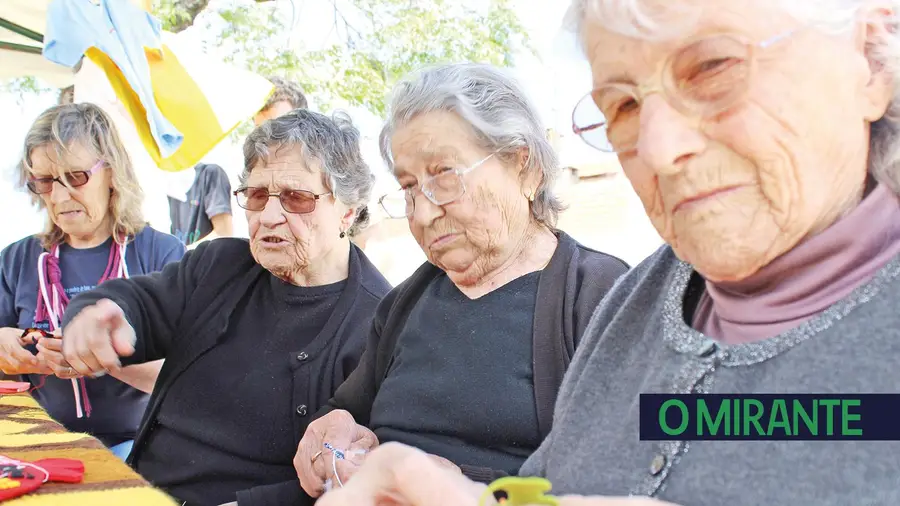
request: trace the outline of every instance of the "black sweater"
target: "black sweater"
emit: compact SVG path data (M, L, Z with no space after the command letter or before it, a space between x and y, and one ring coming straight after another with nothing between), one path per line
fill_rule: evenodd
M128 462L139 469L142 451L159 425L157 418L173 383L201 357L220 345L228 329L233 311L267 272L252 259L247 241L238 239L218 239L203 244L160 272L127 280L112 280L73 299L64 317L64 326L84 308L103 298L110 299L121 307L137 335L136 354L122 359L123 366L166 358ZM290 443L294 451L315 411L323 406L358 363L375 307L390 286L359 249L352 245L346 285L319 335L296 352L292 372L292 405L283 408L293 410L293 439ZM263 482L236 494L240 505L291 504L301 493L298 480L294 479L275 484ZM227 474L239 460L222 459L221 465ZM208 378L213 389L223 371L210 371ZM222 415L234 418L242 417L241 410L236 409ZM217 434L209 434L202 440L215 442ZM271 318L272 314L260 314L259 319ZM247 453L259 452L259 448L248 448ZM267 343L263 336L259 336L260 345ZM241 399L234 399L234 404L239 407Z
M549 433L558 389L580 338L598 304L620 276L628 270L627 264L615 257L589 249L558 230L558 246L548 265L539 275L536 303L531 329L532 333L534 399L541 439ZM372 407L381 386L391 371L391 366L402 350L398 339L412 311L433 281L445 273L427 262L404 282L393 289L379 305L365 351L359 366L340 387L317 418L334 409L348 410L359 424L369 426L371 422ZM462 472L475 481L489 482L507 473L481 466L461 465ZM449 414L448 423L465 423L465 419ZM454 378L436 378L432 381L454 382ZM458 315L463 319L470 315Z

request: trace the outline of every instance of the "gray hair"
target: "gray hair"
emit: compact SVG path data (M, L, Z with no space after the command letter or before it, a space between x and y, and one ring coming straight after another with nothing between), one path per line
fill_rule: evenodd
M70 104L74 103L74 84L69 86L61 89L59 93L58 100L58 105L63 105Z
M541 178L531 208L533 220L554 227L564 206L553 192L554 183L560 172L558 160L535 108L515 80L500 69L489 64L464 63L440 65L426 68L405 78L394 87L389 106L388 118L379 137L381 155L388 167L394 171L390 139L397 130L418 115L434 111L452 111L470 126L482 148L490 152L496 152L498 157L506 162L514 159L521 148L527 148L528 155L523 176L540 174Z
M871 125L869 157L869 171L875 179L891 188L894 192L900 194L900 30L888 30L884 37L880 38L871 49L871 57L887 71L893 79L894 91L893 98L885 115ZM566 17L567 26L581 35L588 19L600 21L605 29L628 36L651 38L664 32L666 26L673 27L671 20L655 19L642 0L573 0ZM852 33L855 23L859 20L860 12L869 2L865 0L819 0L815 1L793 1L780 3L786 13L825 32L837 35ZM892 17L884 21L890 25L897 26L900 21L900 0L891 0Z
M252 171L259 163L264 162L280 150L300 147L302 155L309 165L314 160L319 163L324 183L336 199L357 210L353 225L347 233L352 236L367 225L369 215L367 208L375 181L375 177L363 158L360 149L360 134L346 114L337 112L330 118L322 114L303 109L297 109L277 118L267 121L253 130L244 143L244 168L239 178L241 185L245 186Z
M308 108L308 103L307 99L299 85L293 82L283 78L275 76L268 76L267 78L274 86L274 91L261 110L266 110L270 108L275 104L282 101L288 102L293 109Z

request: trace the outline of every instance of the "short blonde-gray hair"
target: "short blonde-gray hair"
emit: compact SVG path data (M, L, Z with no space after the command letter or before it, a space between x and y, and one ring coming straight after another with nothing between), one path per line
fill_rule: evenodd
M148 225L142 214L143 194L130 158L110 117L98 106L88 103L56 105L43 112L32 125L25 138L22 161L17 165L17 178L19 186L24 189L31 174L32 164L31 156L38 147L45 146L55 152L57 159L64 160L68 155L73 144L77 143L106 164L111 172L112 190L109 207L113 225L111 232L117 242L123 236L133 236ZM47 249L65 241L66 235L50 218L48 213L45 229L39 236L42 244ZM33 202L41 209L46 209L45 204L39 196L31 194Z

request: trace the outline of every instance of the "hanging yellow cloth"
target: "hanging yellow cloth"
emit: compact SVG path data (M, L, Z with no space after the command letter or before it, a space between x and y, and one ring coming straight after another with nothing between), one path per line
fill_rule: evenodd
M183 143L173 155L163 158L150 129L145 108L129 83L113 61L97 48L89 48L85 56L103 70L117 96L127 110L148 153L159 168L166 171L177 171L192 167L243 121L260 110L273 90L273 86L262 77L222 65L209 64L210 68L200 69L190 74L169 44L162 44L162 50L145 49L149 65L151 86L158 109L184 137ZM202 74L216 78L200 84L194 76ZM210 95L221 97L217 100L210 100Z

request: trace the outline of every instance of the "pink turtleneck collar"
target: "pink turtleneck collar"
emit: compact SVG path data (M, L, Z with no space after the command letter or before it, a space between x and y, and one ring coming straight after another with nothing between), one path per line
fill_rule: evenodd
M727 344L741 344L770 338L799 325L832 305L869 280L900 251L900 200L884 185L878 185L855 209L820 233L804 241L747 279L737 282L714 283L707 281L693 318L692 327L710 337Z

